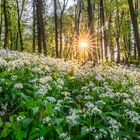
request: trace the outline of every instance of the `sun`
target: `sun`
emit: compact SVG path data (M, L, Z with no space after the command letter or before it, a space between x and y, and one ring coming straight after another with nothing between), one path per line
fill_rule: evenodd
M84 49L88 47L88 41L86 40L79 40L79 47L80 47Z
M92 37L89 33L82 33L79 35L75 35L74 38L74 46L73 51L76 56L76 58L79 58L80 60L83 59L81 60L85 59L83 60L90 58L88 57L93 58L97 56L95 56L97 47L95 44L97 37L96 38L94 34Z

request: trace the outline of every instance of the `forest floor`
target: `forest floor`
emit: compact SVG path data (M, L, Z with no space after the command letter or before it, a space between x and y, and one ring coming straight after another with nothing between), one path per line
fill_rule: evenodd
M132 66L130 67L112 64L108 65L101 65L93 67L91 62L87 62L84 66L76 62L78 61L64 61L64 60L35 55L28 53L21 53L14 51L0 50L0 139L7 139L20 140L27 139L31 140L35 139L40 140L47 139L51 140L55 139L70 140L103 140L107 139L111 140L128 140L133 139L137 140L140 139L140 71L139 67Z

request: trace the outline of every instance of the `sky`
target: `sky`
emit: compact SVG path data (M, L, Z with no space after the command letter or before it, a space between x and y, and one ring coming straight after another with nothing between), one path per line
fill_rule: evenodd
M70 6L74 4L74 0L68 0L68 6Z

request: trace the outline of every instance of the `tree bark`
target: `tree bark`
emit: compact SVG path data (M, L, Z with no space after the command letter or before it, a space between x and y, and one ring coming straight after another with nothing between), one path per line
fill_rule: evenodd
M32 43L33 48L33 52L35 52L36 46L35 48L36 44L36 13L35 15L36 11L35 4L35 0L33 0L33 45Z
M56 55L57 59L59 57L58 46L58 22L57 9L57 0L54 0L54 13L55 27L55 43Z
M41 21L40 17L41 11L39 4L40 6L40 0L37 0L36 3L36 7L37 21L37 26L38 40L38 53L42 53L42 41L41 28L40 29L41 25L40 19Z
M5 25L5 29L4 42L4 49L8 48L8 23L7 10L7 2L8 1L4 0L3 7L4 17Z
M88 47L90 47L89 50L91 52L88 52L89 57L89 61L90 59L91 61L93 56L95 61L97 59L96 48L94 45L93 47L94 43L94 34L93 21L94 19L93 8L91 0L87 0L88 5L87 9L88 13L88 23L89 33L91 40L91 46Z
M104 47L105 53L104 51L105 56L105 60L108 61L108 55L107 51L108 53L107 43L108 45L107 41L107 37L105 24L105 20L104 7L104 0L100 0L100 8L101 16L102 24L103 32L104 40L103 38L104 43L103 41Z
M129 9L132 23L133 28L134 32L135 41L137 46L138 54L138 61L140 65L140 38L138 30L138 26L137 15L135 13L133 2L133 0L128 0Z
M21 20L20 15L19 11L20 13L19 9L19 5L18 0L16 0L17 7L18 21L18 30L20 39L21 51L24 49L23 46L23 41L21 27L21 21L20 18Z
M63 7L61 8L60 2L59 5L61 11L60 16L60 54L59 52L60 58L62 57L63 43L63 35L62 37L63 31L63 18L64 12L68 2L68 0L63 0ZM58 2L59 2L59 1L58 0Z
M37 0L36 2L36 6L37 20L37 25L38 39L38 52L41 53L42 53L42 42L43 44L44 54L47 54L47 49L46 40L46 36L44 24L43 11L43 4L42 0Z
M2 10L3 7L1 6L1 7L0 20L0 44L2 40L2 32L3 20L3 11L2 13L3 8ZM3 4L3 1L1 0L1 5Z

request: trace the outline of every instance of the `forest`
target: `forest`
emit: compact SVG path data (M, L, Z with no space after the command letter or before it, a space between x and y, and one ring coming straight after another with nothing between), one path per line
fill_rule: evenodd
M0 140L140 140L140 48L140 0L0 0Z

